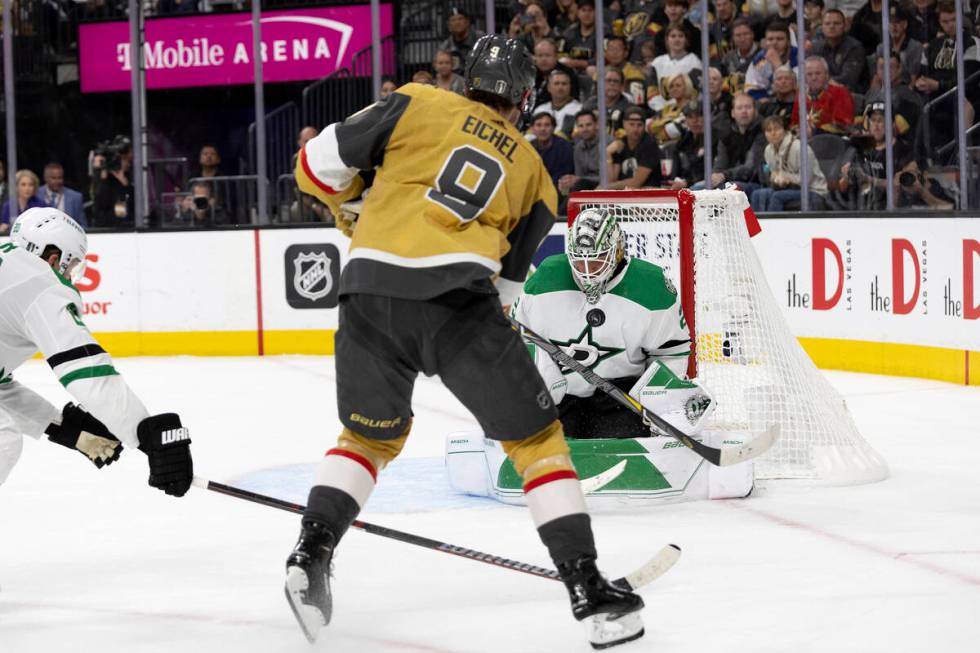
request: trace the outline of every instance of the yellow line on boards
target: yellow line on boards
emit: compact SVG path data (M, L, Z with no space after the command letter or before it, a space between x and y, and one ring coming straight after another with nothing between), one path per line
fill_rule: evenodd
M980 352L968 352L964 350L929 346L815 338L800 338L801 345L819 368L862 372L887 375L919 377L940 380L960 384L980 385Z

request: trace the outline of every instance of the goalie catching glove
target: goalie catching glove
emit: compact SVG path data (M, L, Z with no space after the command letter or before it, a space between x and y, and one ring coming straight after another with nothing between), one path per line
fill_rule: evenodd
M63 408L60 424L52 422L44 431L51 441L84 454L99 469L119 459L122 451L122 444L99 420L78 406L69 402Z
M193 479L193 465L190 450L190 438L188 429L182 426L178 414L166 413L145 418L138 424L137 431L140 450L147 454L150 468L149 485L165 492L169 495L180 497L187 492Z

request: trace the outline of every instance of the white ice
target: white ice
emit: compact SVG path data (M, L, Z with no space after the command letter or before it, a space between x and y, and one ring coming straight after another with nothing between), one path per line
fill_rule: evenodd
M298 531L298 516L197 489L178 501L146 486L146 457L129 450L115 466L98 472L78 455L46 442L27 441L22 459L0 491L0 653L123 652L131 653L365 651L582 652L590 650L558 583L353 531L344 539L336 561L334 620L314 648L305 642L282 596L283 564ZM922 380L828 372L828 377L846 398L863 434L891 465L891 479L874 485L819 490L775 484L745 500L681 504L594 515L601 565L613 575L625 574L666 542L677 542L685 552L675 569L645 589L647 636L618 650L629 652L961 652L980 650L980 389ZM295 469L299 486L308 485L308 467L332 444L337 434L332 359L319 357L173 358L118 359L118 367L153 412L177 411L191 429L197 474L228 483L260 478L265 471ZM366 520L539 565L551 566L524 509L473 500L455 505L437 464L447 431L472 426L471 418L437 381L421 379L415 393L416 426L404 453L407 471L429 470L386 503L362 516ZM31 362L16 377L59 402L67 398L43 363Z

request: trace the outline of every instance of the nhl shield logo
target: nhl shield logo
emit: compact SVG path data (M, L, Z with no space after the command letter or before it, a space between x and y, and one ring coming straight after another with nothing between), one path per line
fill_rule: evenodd
M287 303L295 309L321 308L332 308L337 306L338 288L340 269L340 256L336 246L324 242L323 244L298 244L289 246L285 252L284 261L286 269L285 282L285 292Z
M294 270L293 283L296 291L299 295L308 299L314 301L326 296L333 287L334 282L330 273L330 258L326 253L322 252L301 253L293 260Z

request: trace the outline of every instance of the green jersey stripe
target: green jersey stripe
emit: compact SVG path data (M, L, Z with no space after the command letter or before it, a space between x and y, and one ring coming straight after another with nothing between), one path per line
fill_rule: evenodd
M112 365L101 365L78 369L63 376L59 380L62 385L67 387L73 381L80 379L102 377L106 376L119 375Z

